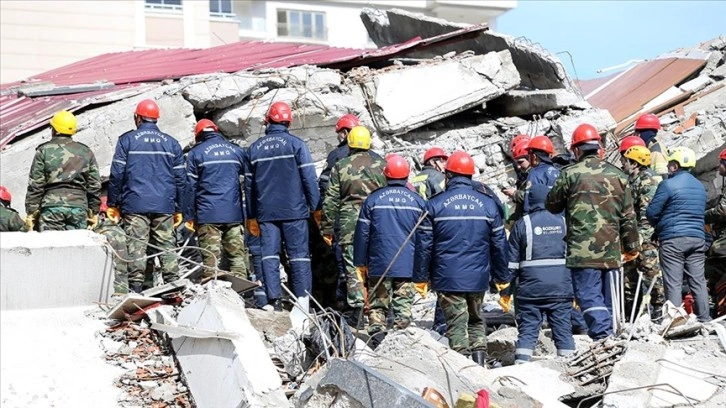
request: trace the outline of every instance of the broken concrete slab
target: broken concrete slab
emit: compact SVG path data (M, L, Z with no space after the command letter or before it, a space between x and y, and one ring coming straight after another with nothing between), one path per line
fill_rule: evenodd
M252 308L246 308L245 311L252 325L259 333L262 338L266 337L271 339L280 337L285 335L292 327L288 311L277 312L273 311L268 311Z
M228 273L223 272L217 274L216 279L219 281L230 282L232 290L240 294L247 292L256 288L260 286L257 282L252 281L238 277ZM213 276L208 278L203 279L201 283L204 284L211 281L215 279Z
M561 61L554 55L527 40L487 31L474 38L442 45L429 47L424 50L407 54L407 57L418 58L431 58L451 52L462 53L466 51L473 51L477 54L506 50L510 51L512 60L521 77L521 85L529 89L574 89ZM449 21L399 9L381 10L365 8L361 12L361 18L371 38L378 47L391 45L408 41L415 37L428 38L462 29L471 26L467 24L453 23Z
M511 61L511 54L506 51L454 60L436 61L419 65L379 71L359 79L366 95L366 99L370 101L371 113L375 126L379 131L390 134L401 134L471 108L501 95L519 84L519 75Z
M178 279L178 280L145 290L140 293L144 296L148 296L153 297L162 295L168 293L181 290L192 284L188 279Z
M593 125L598 131L602 135L614 130L617 124L608 110L596 108L586 110L570 112L570 114L561 117L556 120L552 126L553 133L561 138L565 148L569 149L572 136L575 128L581 124L586 123Z
M205 293L193 299L191 303L180 310L177 320L178 325L213 331L224 332L234 331L239 336L234 340L215 338L179 338L171 341L181 368L195 402L199 407L278 406L287 406L287 399L281 388L281 380L258 333L252 325L245 311L244 304L238 294L229 288L219 286L211 288Z
M498 98L487 102L487 110L493 110L498 114L502 116L526 116L536 114L543 114L548 111L561 109L577 105L584 107L586 103L579 94L563 89L550 89L546 90L512 90Z
M133 293L129 293L117 304L111 309L107 315L107 319L119 320L123 320L127 318L127 316L141 311L145 308L160 302L163 300L157 297L152 297Z
M518 330L514 327L508 327L496 331L487 336L487 351L489 356L498 360L505 366L514 364L515 357L516 343L518 336Z
M106 249L105 238L88 230L65 231L31 232L2 232L0 246L0 310L9 310L51 308L87 305L95 302L108 303L113 290L114 271L112 254ZM3 161L3 173L6 165Z
M184 98L193 106L195 111L203 113L213 110L223 109L238 103L251 95L254 90L261 86L258 77L248 73L227 74L223 73L180 78L180 82L185 85L181 91Z

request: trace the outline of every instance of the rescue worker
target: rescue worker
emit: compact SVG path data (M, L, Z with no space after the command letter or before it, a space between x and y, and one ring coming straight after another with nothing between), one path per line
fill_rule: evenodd
M114 256L114 292L118 294L125 294L129 292L128 271L128 265L127 260L129 259L126 233L117 223L116 221L107 216L108 207L106 196L102 196L101 199L100 209L97 222L91 229L98 234L103 235L116 253Z
M244 152L242 148L226 140L214 122L203 118L195 126L195 144L187 156L186 168L193 200L186 218L191 225L191 229L196 231L204 265L208 267L204 272L205 277L213 276L215 268L219 268L223 252L229 261L231 274L244 279L249 278L246 263L249 255L244 240L242 193L242 185L241 180L244 176Z
M150 243L164 251L176 248L175 228L183 222L182 210L188 209L190 196L181 146L175 138L161 131L157 125L160 114L159 106L152 100L146 99L137 104L134 115L134 121L137 129L129 131L119 137L112 162L108 190L108 216L117 221L122 217L124 229L128 237L128 254L134 261L129 264L129 286L131 291L141 293L145 279L146 260L140 259L147 255L147 244ZM161 252L159 256L162 280L155 276L153 285L158 285L176 280L178 276L178 260L173 252Z
M440 147L432 147L425 152L423 158L424 167L421 172L412 179L412 183L417 192L424 198L428 200L435 195L444 191L445 187L444 166L448 157L444 150Z
M75 115L67 111L60 111L54 115L50 122L51 128L51 140L38 146L30 169L27 193L25 202L27 215L26 222L30 228L39 220L39 231L86 229L87 220L97 213L100 205L100 196L101 182L97 162L94 154L85 144L72 140L77 128Z
M409 326L412 319L411 309L416 290L412 281L412 276L415 240L408 237L424 213L425 201L414 192L409 191L406 185L410 171L407 159L394 154L387 161L384 171L387 185L376 190L367 197L362 205L356 225L354 241L354 263L357 268L363 269L369 280L369 290L376 290L369 295L370 302L368 334L373 338L372 343L374 349L386 335L387 319L389 308L393 310L393 328L404 329ZM396 255L402 246L403 249L396 259Z
M631 193L627 186L627 177L622 171L599 157L601 137L594 126L582 123L573 132L571 148L578 162L563 169L547 197L546 208L553 213L560 213L566 210L567 233L566 237L567 249L566 267L571 268L576 301L581 309L588 327L588 334L594 341L612 335L612 299L610 295L610 278L614 278L622 264L621 247L626 251L626 261L637 258L639 244L637 226Z
M471 355L472 359L482 366L486 364L486 332L481 316L481 307L484 294L489 286L491 272L498 290L504 290L509 284L507 264L506 238L502 218L495 202L490 198L472 188L471 178L475 172L474 162L470 155L462 151L457 151L450 156L445 166L446 190L430 199L426 206L427 216L416 231L416 249L414 261L414 282L430 282L433 290L437 291L438 301L444 312L447 324L446 336L452 349L465 355Z
M541 135L533 137L528 143L527 148L530 166L523 188L512 193L511 189L504 191L505 194L510 193L516 203L521 198L523 213L529 213L528 192L532 185L543 184L551 188L560 172L552 163L551 157L554 153L554 148L550 139L546 136Z
M515 221L522 218L524 214L524 191L528 173L531 167L529 156L529 144L530 138L525 135L520 135L515 137L512 143L512 156L516 166L519 170L517 171L518 177L517 182L515 187L502 188L502 193L509 197L515 205L515 209L508 221Z
M680 306L683 298L682 288L684 273L694 300L693 309L700 323L710 321L707 287L705 276L705 226L704 217L707 199L705 188L690 172L696 165L696 154L688 147L675 147L668 158L668 167L669 177L660 183L646 211L646 215L649 221L655 228L655 235L659 244L660 266L662 270L665 290L665 298L676 306Z
M547 212L544 207L549 188L544 184L532 186L530 190L530 212L514 224L510 234L508 250L509 270L512 281L517 280L517 293L518 305L516 313L517 325L519 332L515 353L515 363L525 363L530 361L536 345L543 318L546 317L550 325L558 356L567 356L575 353L575 344L572 335L571 315L572 311L573 291L571 272L565 265L566 249L565 239L566 227L564 217Z
M18 231L25 232L28 230L26 225L22 218L18 214L11 206L12 197L11 194L6 187L0 185L0 232L7 232Z
M347 301L348 310L343 313L351 326L358 327L358 320L365 303L365 277L362 270L355 267L353 256L354 252L353 243L356 223L364 200L374 191L387 183L383 171L386 164L385 160L370 152L371 138L369 130L361 125L352 129L348 136L348 145L350 149L350 155L336 163L331 172L330 183L323 204L323 218L321 228L324 238L329 245L334 240L340 244L346 273ZM338 227L336 232L334 226Z
M665 299L660 267L658 259L658 248L652 241L654 230L646 216L646 210L654 195L658 185L663 180L650 167L651 154L647 148L636 142L628 147L630 140L626 137L621 143L620 150L622 151L621 162L623 170L628 174L628 185L631 191L637 220L640 245L639 257L624 265L624 278L626 309L627 312L631 311L635 304L639 303L641 299L635 299L640 273L642 277L642 287L641 296L650 287L652 280L656 279L650 297L651 319L658 319ZM640 138L635 137L635 140L642 142ZM624 146L628 148L623 151Z
M326 166L323 170L318 180L318 184L320 189L320 196L324 198L330 179L330 174L334 165L340 160L348 156L349 154L349 149L347 141L348 134L352 128L360 125L358 117L353 114L344 114L336 123L335 131L337 135L338 143L337 147L330 152L326 159Z
M310 152L304 141L288 132L293 120L292 110L286 102L278 101L271 105L265 118L266 126L265 135L251 144L249 152L250 168L246 173L245 188L249 206L248 229L251 234L261 237L262 267L268 300L275 310L282 310L282 292L279 268L281 247L283 240L291 269L290 279L293 294L297 298L298 306L304 309L309 308L309 295L312 291L312 274L310 262L308 220L310 213L318 208L320 197L314 165Z
M717 316L721 316L726 315L726 148L720 152L720 163L718 169L719 174L722 178L722 189L718 201L714 207L707 210L705 214L705 222L710 225L710 229L713 236L713 241L707 254L705 269L709 284L709 291L713 296Z
M664 178L668 175L668 161L669 153L667 148L656 139L657 134L661 127L660 122L657 116L651 113L640 115L635 124L635 134L641 138L644 142L646 147L651 151L651 168L657 174Z

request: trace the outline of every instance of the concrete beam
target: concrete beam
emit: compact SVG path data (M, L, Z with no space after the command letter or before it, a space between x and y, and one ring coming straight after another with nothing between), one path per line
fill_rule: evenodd
M0 310L36 309L88 305L95 302L108 303L113 289L113 255L105 249L105 240L102 236L86 230L67 231L31 232L3 232L0 241Z

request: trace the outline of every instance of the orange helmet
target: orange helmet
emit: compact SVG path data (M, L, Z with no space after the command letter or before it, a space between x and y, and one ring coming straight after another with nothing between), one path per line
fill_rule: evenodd
M529 152L529 140L524 140L524 141L515 146L513 150L513 158L515 159L522 158L528 156Z
M445 166L445 170L449 171L453 173L472 176L475 172L475 165L472 157L467 153L463 151L455 151L448 159Z
M208 119L202 119L196 124L194 132L196 138L197 137L203 132L207 131L211 131L218 132L218 128L216 124L212 121Z
M448 155L445 152L441 147L432 147L425 152L423 159L424 163L433 158L440 157L444 159L448 159Z
M145 99L138 103L135 112L136 115L146 118L154 119L158 119L160 116L160 111L158 106L153 100L149 99Z
M589 124L581 124L574 130L571 143L571 149L581 144L594 141L601 141L600 135L595 127Z
M726 149L722 150L719 156L720 160L726 160Z
M290 106L286 103L281 101L277 101L271 105L265 118L265 123L281 123L286 122L291 124L293 120L292 112Z
M630 147L637 146L641 146L646 147L645 143L640 136L633 135L629 135L622 139L619 148L619 152L622 154L627 151Z
M550 155L554 154L554 149L553 145L551 141L548 137L543 135L538 135L540 136L536 136L529 141L528 148L530 150L538 150L543 151Z
M3 186L0 186L0 200L5 201L9 203L13 200L11 194L7 188Z
M650 129L654 130L658 130L661 128L659 120L657 116L651 113L647 113L640 116L637 120L635 126L635 130L646 130Z
M387 165L385 166L384 173L385 177L389 179L407 179L410 173L410 169L407 160L401 156L393 154L386 157Z
M523 134L519 134L512 139L510 146L510 151L514 154L515 147L520 143L524 141L529 141L531 136Z
M348 129L349 130L356 126L359 126L359 120L357 116L352 114L345 114L337 121L335 131L339 132L344 129Z
M100 211L101 213L105 213L108 208L107 201L107 196L101 196L100 201L101 201L100 206Z

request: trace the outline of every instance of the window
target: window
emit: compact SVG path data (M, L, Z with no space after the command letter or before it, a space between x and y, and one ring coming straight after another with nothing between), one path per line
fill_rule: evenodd
M147 9L162 10L168 10L181 11L182 9L181 0L145 0L145 6Z
M209 0L209 5L210 13L214 15L219 14L232 14L232 0Z
M327 41L326 16L324 12L301 11L278 9L277 13L278 25L277 34L281 37L304 38Z

